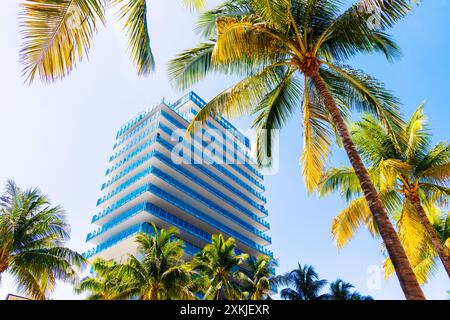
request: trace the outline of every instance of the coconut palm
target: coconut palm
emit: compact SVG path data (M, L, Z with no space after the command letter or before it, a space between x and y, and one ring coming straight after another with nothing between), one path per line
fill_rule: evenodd
M370 111L391 131L401 122L396 109L397 101L380 83L360 70L356 70L342 63L358 54L381 52L391 61L400 53L397 45L385 31L410 11L409 0L360 0L344 11L340 1L330 0L240 0L226 2L214 10L204 13L199 20L199 31L206 40L193 49L182 52L169 64L169 75L179 89L186 89L212 72L241 75L245 78L216 96L197 114L188 128L191 132L200 127L197 123L217 114L233 117L253 113L256 117L253 124L257 133L257 160L262 165L270 158L275 129L281 128L294 112L300 109L303 113L304 143L302 158L303 174L308 191L315 191L320 180L325 163L328 158L332 136L336 132L354 168L374 218L375 222L392 260L403 291L408 299L425 299L402 246L349 134L345 121L348 111L353 109Z
M52 206L49 199L37 189L22 190L11 180L7 182L5 191L0 197L0 281L2 274L7 273L13 277L20 292L33 299L46 299L53 292L56 280L73 281L77 280L77 268L83 265L84 261L83 257L63 245L69 240L70 227L65 220L65 211L59 206Z
M191 267L203 277L206 282L206 286L204 296L204 300L222 300L243 299L245 295L241 292L239 280L243 277L240 273L239 268L249 256L246 254L236 254L235 240L231 238L226 239L220 234L212 236L212 242L204 247L202 251L195 256L191 263Z
M138 75L147 75L154 69L154 58L151 50L147 19L147 0L142 0L20 0L23 10L21 16L21 24L24 41L20 55L23 68L23 74L30 83L38 76L44 81L51 81L62 78L75 68L77 63L83 59L88 53L93 44L93 38L97 31L99 25L105 24L105 10L107 6L118 8L117 19L121 23L128 39L128 45L131 57L136 66ZM182 3L186 6L198 9L202 8L205 0L183 0Z
M121 290L125 290L129 297L146 300L196 299L195 293L196 289L191 273L182 259L183 251L183 242L175 237L180 233L176 228L172 227L165 229L158 230L153 223L153 234L149 235L145 233L137 234L136 241L139 246L139 252L138 257L131 254L126 263L116 265L113 270L119 278L126 279L125 284Z
M450 143L440 143L432 147L430 132L427 127L422 104L410 118L409 122L396 131L390 133L372 116L366 115L352 126L351 133L355 145L369 167L370 173L384 203L393 217L397 219L398 233L420 283L424 283L432 270L434 258L437 252L448 274L450 269L449 251L445 244L448 236L448 216L443 217L438 207L447 205L450 193L449 183L450 179ZM375 223L353 169L348 167L330 169L324 176L321 194L324 195L337 190L349 201L349 205L333 220L332 233L340 249L351 239L356 229L363 223L373 235L378 235L379 231ZM388 259L386 267L388 273L393 272L391 263Z
M352 290L354 287L353 285L342 280L338 279L331 283L329 287L329 292L327 295L327 300L373 300L373 298L369 296L364 296L356 291Z
M118 277L116 270L117 263L113 261L108 261L98 258L92 263L93 275L82 280L78 286L73 290L78 294L89 292L87 299L90 300L119 300L128 298L129 294L126 290L126 283L127 279Z
M325 294L320 294L321 291L327 283L327 281L319 279L319 276L312 266L306 265L303 266L299 263L297 268L283 275L277 276L276 281L277 284L286 286L288 287L280 291L281 298L288 300L325 300L328 296Z
M250 257L247 260L249 271L242 271L240 278L239 276L240 285L249 300L257 300L270 299L271 289L276 286L276 278L274 274L274 269L277 265L276 260L265 256L259 256L258 258Z

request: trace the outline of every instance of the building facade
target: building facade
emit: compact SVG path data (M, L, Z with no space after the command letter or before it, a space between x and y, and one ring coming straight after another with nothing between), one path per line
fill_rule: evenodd
M179 238L184 242L186 260L211 241L211 235L220 233L227 237L235 238L238 252L244 252L255 257L262 255L272 256L272 252L265 247L271 244L271 239L267 234L270 225L264 220L268 213L265 207L263 176L255 167L249 156L250 140L223 118L219 117L209 119L192 139L185 134L191 119L206 103L192 92L172 104L164 101L149 110L141 113L118 130L116 140L106 173L106 181L101 188L102 196L97 203L99 212L92 217L92 224L97 225L96 229L87 235L87 241L95 246L83 255L91 261L97 257L122 261L127 255L136 253L135 235L140 232L152 233L152 222L159 228L174 226L180 230Z

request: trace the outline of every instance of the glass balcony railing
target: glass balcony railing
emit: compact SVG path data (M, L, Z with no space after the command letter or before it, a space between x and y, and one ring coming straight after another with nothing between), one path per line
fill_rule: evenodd
M94 248L82 254L85 259L88 259L94 256L107 249L112 247L120 242L132 237L139 233L143 232L153 236L154 234L153 227L147 223L141 223L119 233L110 238L106 241L100 244ZM202 249L188 242L183 241L184 251L188 254L193 256Z
M266 198L252 188L230 172L224 168L224 166L219 165L213 161L207 156L203 154L203 158L215 168L229 177L248 191L260 199L265 203L266 202ZM119 162L106 172L107 175L135 157L138 154L144 150L154 142L156 138L153 138L146 142L137 149L130 154ZM142 163L136 164L138 161L126 168L118 174L102 185L102 190L110 185L125 175L133 169L130 168ZM172 134L172 130L165 125L160 122L158 128L170 135ZM170 151L172 151L173 147L172 145L166 142L163 146ZM192 146L185 141L182 141L183 145L187 148ZM194 153L200 156L200 150L194 147ZM199 167L203 167L196 164L193 164L194 166ZM263 187L259 182L257 186ZM268 213L263 211L266 215Z
M205 189L214 194L232 206L250 216L255 216L252 212L235 201L231 198L219 191L203 180L197 177L188 170L179 165L173 163L173 161L156 150L142 158L136 163L136 167L153 157L155 157L190 180L194 181ZM228 187L232 191L233 191L255 208L267 216L268 212L263 206L257 203L230 185L223 181L218 177L214 175L202 166L195 166L209 176L218 183ZM141 178L145 176L141 172L121 184L116 188L98 200L97 205L98 205L122 191ZM172 146L161 138L159 138L158 142L171 151ZM134 169L132 165L128 170Z
M136 215L141 212L145 211L177 227L190 233L206 242L211 242L211 234L206 232L183 220L171 214L151 203L146 202L136 206L111 220L100 228L88 234L86 241L88 241L98 236ZM213 220L216 228L240 241L264 254L269 255L272 253L262 246L247 238L218 222ZM266 240L271 244L271 238L264 234Z
M185 128L187 127L166 112L161 110L161 114L168 120L178 128ZM242 165L243 165L256 175L262 179L263 179L263 175L251 165L246 161L242 161L241 159ZM231 164L231 166L244 175L248 178L254 179L252 177L245 172L240 169L238 165L234 164ZM202 141L204 147L210 144L206 142L206 141ZM183 115L177 114L185 120L188 121L187 119L182 116ZM203 127L202 130L203 135L206 131ZM212 128L215 128L212 124L211 125ZM242 154L246 154L242 152L241 150Z
M196 200L213 209L233 219L240 219L206 197L195 191L194 191L188 186L180 182L156 167L149 167L130 179L112 193L107 195L98 201L97 205L99 205L113 196L124 190L139 180L148 175L153 174ZM208 185L198 178L193 175L187 175L181 171L179 166L177 170L189 180L191 180L213 193L217 194L218 197L222 197L224 201L228 201L229 204L256 222L260 223L261 225L266 226L267 222L246 208L236 203L226 196Z
M153 228L150 224L146 223L142 223L131 227L115 235L106 241L100 244L94 248L82 254L85 259L88 259L117 244L142 232L153 236L154 232ZM202 250L202 249L198 247L187 241L183 241L184 252L192 256L193 256ZM235 247L235 253L238 255L245 253L241 250ZM179 238L174 237L175 240Z
M109 169L106 172L106 176L121 166L126 162L135 156L151 144L147 141L132 152L120 161L115 164ZM136 145L157 129L158 128L154 127L145 135L141 135L137 138L131 142L126 147L121 150L117 152L112 156L111 155L110 161L114 160L125 152L130 148ZM233 169L245 177L261 189L265 191L265 187L258 181L252 177L238 166L239 165L233 164L229 164ZM156 115L162 115L168 120L177 126L183 125L175 119L166 112L162 111ZM159 127L169 135L172 135L173 131L162 123L160 123ZM207 146L209 144L203 141L203 146ZM247 164L250 168L254 168ZM104 186L103 184L102 190Z
M241 234L228 227L205 213L163 190L151 184L147 184L134 191L124 198L122 205L126 203L125 201L129 201L137 197L145 192L149 192L154 194L169 203L177 207L198 219L205 222L226 233L234 237L240 237L244 243L244 241ZM233 221L245 229L271 243L271 238L259 230L247 223L239 219L233 219ZM92 221L93 223L103 217L109 214L111 212L105 211L100 214L94 216Z
M191 90L188 94L181 98L173 104L172 103L172 108L176 111L179 107L189 101L193 101L196 105L202 108L207 104L203 99L193 92ZM250 143L248 138L246 137L229 122L225 118L221 117L216 117L216 121L221 124L224 128L232 133L246 146L249 147Z

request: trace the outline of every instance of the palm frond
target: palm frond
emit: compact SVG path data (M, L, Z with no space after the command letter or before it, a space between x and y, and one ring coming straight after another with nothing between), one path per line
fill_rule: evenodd
M92 45L92 39L97 30L98 21L104 22L104 10L102 2L98 0L23 0L21 4L23 8L20 18L23 36L25 40L21 49L20 58L23 69L22 74L30 84L37 75L44 81L53 81L62 78L75 68L76 64L87 54Z
M257 136L256 145L256 158L259 165L263 164L272 157L273 138L277 134L277 130L280 130L293 113L298 107L298 105L301 100L302 87L298 80L293 75L293 70L288 69L284 72L278 85L270 92L266 95L252 113L259 114L254 121L252 127L257 129L256 136Z
M154 68L154 57L150 45L150 41L147 20L147 7L146 0L113 0L111 4L120 5L119 14L119 20L124 20L124 26L128 39L128 45L131 56L137 68L138 75L148 75Z

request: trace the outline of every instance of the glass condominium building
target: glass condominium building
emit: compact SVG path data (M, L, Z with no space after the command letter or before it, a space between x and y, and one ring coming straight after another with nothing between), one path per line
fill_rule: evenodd
M262 255L272 256L272 252L265 247L271 244L271 239L267 234L270 225L264 220L268 213L265 207L263 176L256 168L250 157L250 140L222 117L209 118L192 139L185 134L191 119L206 103L198 96L192 92L172 104L164 101L152 108L139 114L121 127L118 131L106 174L105 182L101 188L102 195L97 202L98 211L92 218L92 224L96 225L95 230L87 235L86 241L93 244L93 248L83 254L90 261L98 257L110 260L123 261L129 253L136 254L135 235L140 232L153 233L152 222L159 228L176 227L180 232L179 237L183 242L187 261L210 242L212 235L222 233L226 238L233 237L236 241L237 253L243 252L255 257Z

